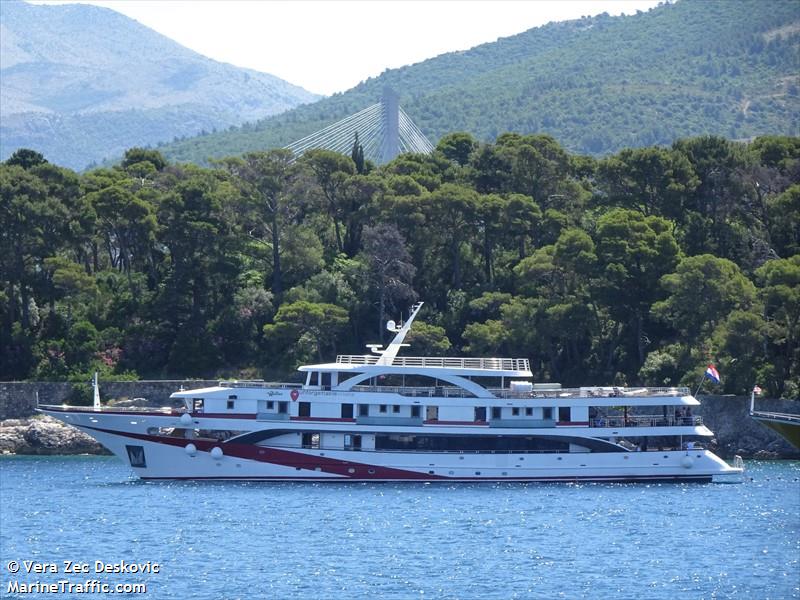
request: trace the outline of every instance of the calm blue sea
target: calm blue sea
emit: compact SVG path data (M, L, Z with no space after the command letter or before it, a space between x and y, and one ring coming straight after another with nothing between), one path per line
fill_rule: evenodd
M7 598L9 581L146 583L148 593L115 595L139 598L437 598L745 598L749 600L800 597L800 462L748 462L747 482L741 485L615 484L287 484L141 483L117 458L83 457L0 457L0 596ZM161 572L147 575L95 573L95 561L115 562L159 562ZM59 574L24 573L23 560L58 564ZM63 560L89 563L91 574L64 574ZM9 561L18 561L23 570L15 576L9 573ZM79 597L109 597L100 592ZM61 593L35 597L71 597Z

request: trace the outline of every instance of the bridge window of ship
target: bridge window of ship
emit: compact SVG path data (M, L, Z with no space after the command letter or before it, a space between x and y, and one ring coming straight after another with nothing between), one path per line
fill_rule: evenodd
M193 398L193 412L203 412L204 404L204 399L202 398Z

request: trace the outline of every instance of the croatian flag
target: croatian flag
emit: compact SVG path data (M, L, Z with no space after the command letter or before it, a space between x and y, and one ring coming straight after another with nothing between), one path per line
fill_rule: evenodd
M720 378L719 374L717 370L713 365L709 365L705 372L705 377L712 380L715 384L720 382Z
M757 395L760 395L762 392L762 390L759 385L755 385L753 389L753 393Z

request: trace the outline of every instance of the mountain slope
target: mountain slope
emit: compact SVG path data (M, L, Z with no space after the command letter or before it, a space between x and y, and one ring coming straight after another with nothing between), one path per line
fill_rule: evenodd
M611 18L607 15L548 25L466 51L446 54L421 63L389 71L342 94L233 130L168 144L161 149L169 158L200 162L212 157L286 144L377 101L385 84L399 91L401 105L433 141L448 132L463 130L487 141L504 131L551 133L571 151L595 154L611 153L623 147L668 144L676 138L704 134L716 134L737 139L772 133L798 135L798 46L800 42L800 3L793 0L759 1L683 0L634 15Z
M38 6L15 1L0 3L0 160L5 158L18 147L34 147L52 161L77 169L134 145L143 145L229 126L272 115L319 97L273 76L210 60L114 11L87 5Z

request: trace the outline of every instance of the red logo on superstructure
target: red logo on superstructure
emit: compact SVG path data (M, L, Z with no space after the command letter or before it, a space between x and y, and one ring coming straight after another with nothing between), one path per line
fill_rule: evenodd
M299 391L296 389L292 389L290 393L290 396L292 401L296 401L298 399L299 395Z

